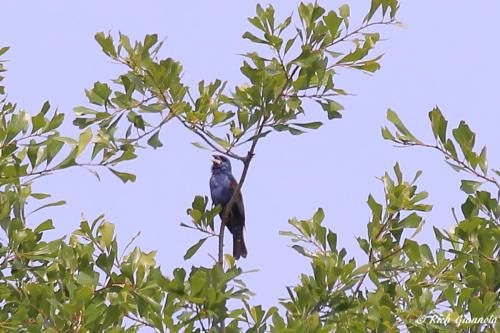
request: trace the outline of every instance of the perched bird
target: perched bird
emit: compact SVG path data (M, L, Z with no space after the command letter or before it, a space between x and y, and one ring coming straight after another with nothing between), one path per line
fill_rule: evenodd
M229 203L237 186L237 182L232 174L230 161L227 157L220 155L213 155L212 174L209 184L210 186L212 201L214 205L220 204L223 209L220 213L220 217L222 220L226 205ZM233 258L238 259L241 257L245 258L247 255L247 251L244 240L243 231L245 223L245 214L242 196L240 191L232 207L225 225L233 235Z

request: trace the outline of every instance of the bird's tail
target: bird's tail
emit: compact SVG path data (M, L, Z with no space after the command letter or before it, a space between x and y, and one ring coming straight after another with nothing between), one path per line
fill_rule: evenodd
M246 258L247 256L247 251L242 231L241 233L236 232L234 233L233 234L233 257L237 260L241 257Z

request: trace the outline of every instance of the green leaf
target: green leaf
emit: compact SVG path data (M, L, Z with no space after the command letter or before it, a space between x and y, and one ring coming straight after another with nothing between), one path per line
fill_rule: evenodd
M450 153L455 160L459 159L458 158L457 152L454 144L452 140L451 139L447 139L446 144L444 144L444 147L448 153ZM455 170L458 171L460 170Z
M371 73L373 73L379 70L381 67L378 61L376 60L370 60L366 61L363 61L356 65L352 65L352 68L356 68L356 69L365 71Z
M476 204L473 200L472 201L470 195L465 202L461 205L461 209L463 214L465 218L469 218L475 216L477 216L479 210Z
M357 240L360 247L364 252L368 254L369 252L370 247L369 243L366 239L359 237L358 236Z
M229 141L219 137L215 135L210 132L207 131L207 135L225 149L229 149L230 147L230 143Z
M480 153L480 154L478 158L478 163L483 174L486 175L488 174L488 163L486 155L487 149L487 148L488 147L484 146Z
M459 122L459 126L452 131L453 135L460 146L467 160L470 162L469 154L472 150L474 146L475 142L475 133L471 131L468 125L463 121Z
M197 269L193 270L189 278L189 282L191 289L192 294L195 295L199 294L202 290L206 288L208 283L208 279L207 272L200 269Z
M437 241L438 241L440 249L441 247L442 249L442 240L447 238L446 237L438 228L437 228L433 226L433 230Z
M349 65L352 65L357 63L362 59L366 57L371 47L367 46L368 47L363 47L359 46L353 51L352 51L340 59L337 63L340 64L345 63Z
M468 194L472 194L476 192L482 184L483 183L475 181L469 180L461 180L461 185L460 189L464 192Z
M122 172L120 172L114 169L110 168L108 169L125 183L129 182L127 181L135 182L136 178L137 177L133 174Z
M429 117L431 121L432 130L434 135L436 139L439 138L439 140L443 143L447 142L446 141L447 121L442 114L439 108L435 107L430 113L429 111Z
M258 29L264 32L266 31L266 29L262 23L259 17L257 16L253 17L248 18L248 21ZM258 4L257 6L259 6Z
M47 100L42 107L41 111L36 115L37 116L32 117L32 129L31 133L33 134L34 133L41 128L43 128L46 124L45 114L47 113L50 108L50 104Z
M72 166L74 166L76 163L77 149L76 147L75 149L71 150L67 157L56 166L57 169L63 169Z
M107 222L103 222L99 227L98 229L100 233L102 238L101 238L103 245L107 248L110 246L113 240L114 232L115 228L114 224Z
M42 131L42 133L46 133L53 130L57 128L63 123L65 115L62 113L57 114L56 112L53 117L48 124L45 125Z
M332 100L330 100L326 103L322 102L320 102L320 104L325 112L326 111L329 120L333 119L342 118L342 114L338 111L344 110L343 106L337 102Z
M76 275L75 279L79 284L84 285L97 285L99 278L99 274L96 272L89 272L81 271Z
M54 227L52 219L49 219L43 222L34 229L34 232L37 233L41 233L41 232L54 229Z
M155 149L156 149L163 146L163 145L159 139L159 135L160 131L159 130L155 132L147 141L148 144Z
M76 156L78 156L82 153L83 153L86 147L91 140L93 135L92 132L91 128L87 128L86 130L81 133L80 133L78 146L76 154Z
M158 42L158 38L157 34L149 34L145 36L143 44L143 55L146 51L147 53L151 47Z
M328 231L327 237L327 241L329 245L330 249L332 252L336 252L337 242L337 234L331 231Z
M239 128L240 127L232 126L230 129L231 132L235 138L239 138L240 136L244 134L244 131Z
M485 314L483 305L481 301L478 297L472 297L469 303L469 307L472 319L473 318L480 318Z
M403 134L403 138L401 139L408 141L416 143L420 143L420 141L415 138L409 131L402 122L398 116L393 110L389 109L387 112L387 119L394 124L397 129Z
M350 15L350 9L348 4L344 4L339 7L339 12L340 16L344 19L348 18Z
M397 161L394 167L394 170L396 177L398 181L398 184L402 184L403 182L403 178L401 170L398 162Z
M268 44L269 44L269 42L265 40L261 39L249 32L245 32L242 37L242 38L247 39L255 43Z
M123 154L115 159L109 162L110 163L115 166L118 162L135 159L137 156L134 151L135 147L133 146L128 146L123 152Z
M93 92L98 96L105 102L108 100L111 93L112 92L110 88L107 83L102 83L98 81L99 82L95 82L93 89Z
M103 32L99 32L95 34L95 40L98 42L102 49L105 54L111 57L116 58L117 56L116 50L115 50L112 37L110 36L105 36Z
M383 208L382 205L377 202L376 201L371 194L370 194L368 198L367 203L369 206L372 212L373 217L379 222L381 220L382 216L382 212Z
M317 129L323 125L323 123L321 122L311 122L307 123L292 123L292 125L293 125L305 128L312 129Z
M296 36L292 38L287 41L285 45L284 54L287 54L290 49L293 45L294 44L297 37L298 36Z
M87 115L95 115L99 113L99 111L95 110L82 106L78 106L73 109L74 113L78 116Z
M322 208L318 208L318 209L314 215L313 218L313 222L319 224L323 221L325 216L324 212Z
M51 196L50 194L40 193L31 193L30 195L36 199L41 200L47 198Z
M294 244L296 245L292 245L292 248L302 255L308 257L306 256L310 256L309 255L304 248L304 247Z
M20 112L12 115L12 117L8 124L7 128L7 132L5 138L5 142L9 142L21 132L25 133L27 130L31 121L31 115L26 112Z
M396 141L395 137L393 135L388 128L384 126L384 127L381 128L382 137L387 140L394 141Z
M364 22L369 22L378 9L382 4L382 0L372 0L371 3L371 7L368 13L364 19Z
M199 142L191 142L191 144L200 149L207 150L211 150L208 148L203 144Z
M420 249L421 257L427 261L427 263L434 263L434 259L431 251L429 246L426 244L424 244L420 246Z
M132 46L131 45L130 40L128 36L123 34L120 32L119 31L120 42L120 46L123 46L125 49L129 54L133 52Z
M278 33L281 35L282 32L289 26L292 21L292 17L290 16L288 16L282 23L278 25Z
M352 274L354 275L358 275L367 273L370 270L371 266L370 264L367 264L360 266L353 271Z
M206 237L201 239L187 250L183 258L186 260L190 259L200 248L208 238L209 237Z
M305 133L305 132L296 128L290 127L288 127L288 131L293 135L300 135Z
M417 170L417 171L411 183L411 184L415 184L415 183L422 174L424 172L421 170Z
M342 18L338 17L336 13L334 11L330 11L327 15L323 17L323 19L330 33L333 38L336 38L337 35L339 30L340 25L342 22Z
M11 47L3 47L1 48L0 49L0 56L1 56L7 52L10 48Z
M420 252L418 243L412 240L408 239L406 239L404 243L404 251L410 260L414 262L419 262L420 260Z
M305 69L311 68L321 59L322 55L321 53L308 51L306 52L303 51L292 63L297 65Z
M289 129L289 126L284 124L277 124L273 126L274 129L279 132L286 131L290 130Z
M63 200L61 200L59 201L43 205L39 207L31 212L29 213L32 214L45 208L52 207L60 206L65 204L67 202Z
M297 235L293 232L289 231L279 231L279 235L282 236L293 238Z
M53 138L55 140L65 143L69 145L75 146L77 145L77 141L70 137L65 137L57 135L54 135Z
M237 113L238 121L242 128L246 129L248 128L249 117L249 115L248 111L238 110Z
M401 221L398 225L399 227L406 228L417 228L420 224L422 220L422 217L413 212Z

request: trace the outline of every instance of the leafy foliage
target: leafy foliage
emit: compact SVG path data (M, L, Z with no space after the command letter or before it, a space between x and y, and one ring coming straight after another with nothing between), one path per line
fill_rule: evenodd
M182 83L182 65L171 58L158 58L162 44L154 33L133 44L124 33L114 37L97 32L95 38L107 56L124 66L125 72L113 80L112 84L97 82L85 92L91 105L76 107L73 124L81 130L75 139L59 133L66 116L45 103L39 112L31 114L6 100L4 86L0 87L0 223L6 239L0 245L0 331L41 332L136 332L143 326L159 332L266 332L380 332L406 330L413 332L499 330L498 324L444 325L418 320L436 313L452 317L499 317L499 198L484 188L489 186L498 191L500 170L488 170L486 147L475 151L475 134L464 121L448 135L447 121L438 108L429 113L435 144L428 144L415 138L394 111L388 110L388 119L397 129L382 128L383 137L400 145L429 147L438 150L455 170L466 172L474 179L462 179L460 188L468 197L461 207L461 216L450 231L434 228L437 243L435 249L414 239L424 225L423 213L432 209L425 191L419 191L416 184L421 170L410 181L405 178L399 164L380 178L386 196L380 200L369 194L367 203L371 213L366 235L356 240L368 258L360 265L337 245L337 234L323 225L325 215L321 207L310 220L289 219L293 231L281 231L293 243L292 248L310 262L312 271L301 275L297 286L287 287L289 298L281 301L282 310L250 304L252 293L244 285L242 271L229 254L222 260L225 211L219 234L213 225L221 207L211 207L207 197L196 196L187 212L190 222L181 226L203 233L203 237L187 249L184 259L189 260L204 244L208 237L219 237L219 259L210 267L177 268L165 275L155 263L155 252L146 253L137 248L129 249L135 238L120 251L114 226L101 215L91 221L84 219L71 235L54 240L44 235L54 227L52 219L38 222L33 214L40 210L65 204L63 200L49 201L50 194L33 192L33 185L38 179L67 168L84 167L99 177L97 170L105 168L125 182L137 180L135 175L117 170L118 164L138 157L138 151L146 145L155 149L162 147L161 132L170 121L177 121L201 139L195 146L212 150L243 162L244 167L235 196L243 184L257 144L270 133L287 132L296 135L322 127L321 119L310 111L308 101L314 101L329 119L341 118L343 107L337 99L347 94L336 82L337 71L349 68L371 73L379 69L380 55L370 55L381 36L372 27L394 23L399 3L394 0L373 0L369 11L359 26L353 28L348 4L336 10L327 10L318 4L300 4L295 14L277 22L274 8L257 5L255 16L248 19L253 28L242 36L252 43L265 45L267 53L246 52L240 69L248 81L230 90L222 79L211 82L200 81L195 92ZM38 208L26 213L27 203L39 202ZM0 47L0 57L9 49ZM0 74L5 69L0 60Z

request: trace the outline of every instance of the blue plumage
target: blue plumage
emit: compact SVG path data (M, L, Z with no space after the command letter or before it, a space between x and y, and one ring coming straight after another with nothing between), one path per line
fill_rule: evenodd
M220 216L222 218L225 207L230 201L237 186L237 182L232 173L230 161L227 157L220 155L214 155L212 170L212 175L209 182L211 193L212 201L215 206L219 204L223 207ZM247 250L244 240L243 231L245 224L245 214L241 190L232 208L227 221L226 222L226 226L233 235L233 258L238 259L241 257L245 258L247 255Z

